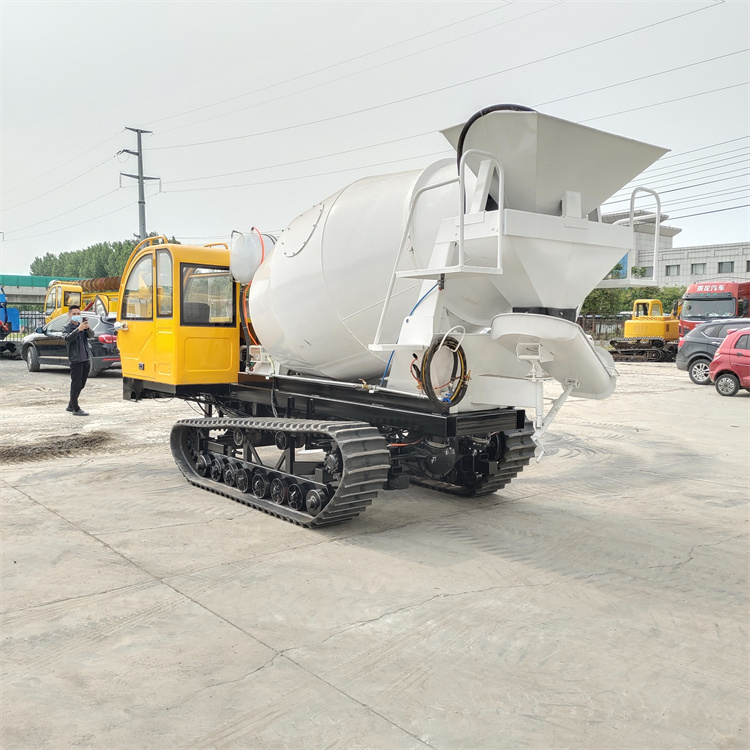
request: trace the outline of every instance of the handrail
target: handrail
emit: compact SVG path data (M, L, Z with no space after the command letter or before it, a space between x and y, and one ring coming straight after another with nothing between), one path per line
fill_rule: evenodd
M135 252L143 247L149 247L155 245L168 244L169 242L168 237L159 235L159 236L147 237L138 243L132 252Z
M637 217L639 221L646 221L655 218L655 234L652 278L655 284L656 280L660 233L661 211L661 201L658 193L652 189L642 186L638 186L633 190L630 200L630 205L629 218L616 221L613 224L618 225L627 223L628 226L633 227L635 198L638 192L645 192L654 196L656 203L656 213L646 215L641 217Z
M396 279L396 275L401 256L403 252L410 231L417 200L424 192L449 185L459 181L459 177L455 177L441 182L425 186L416 191L412 197L410 204L410 208L400 246L395 260L390 282L384 301L383 307L374 338L373 346L381 344L380 339L385 318L392 294Z
M463 268L465 259L464 254L464 235L465 229L464 225L465 209L464 203L465 187L465 170L467 156L476 155L486 157L497 172L499 184L498 201L498 241L497 268L502 271L502 248L504 193L504 170L495 155L490 152L477 149L469 149L462 154L459 166L459 198L460 204L459 209L459 257L458 266Z

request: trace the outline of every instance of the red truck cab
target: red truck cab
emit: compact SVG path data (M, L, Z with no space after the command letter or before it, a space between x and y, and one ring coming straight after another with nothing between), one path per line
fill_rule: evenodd
M723 318L746 317L750 316L750 282L715 281L690 284L682 298L682 308L680 314L679 333L681 337L698 325L706 321Z

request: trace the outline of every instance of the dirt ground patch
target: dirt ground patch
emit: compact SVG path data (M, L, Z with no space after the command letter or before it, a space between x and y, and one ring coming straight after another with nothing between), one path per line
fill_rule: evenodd
M95 431L86 434L76 433L65 436L47 438L27 444L18 445L0 444L0 463L16 463L45 460L45 459L92 452L111 444L113 439L109 433L104 431Z

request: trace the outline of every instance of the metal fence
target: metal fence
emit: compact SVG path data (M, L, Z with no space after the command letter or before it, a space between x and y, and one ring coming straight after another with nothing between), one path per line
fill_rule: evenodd
M45 325L45 312L19 310L19 331L13 331L7 336L6 340L20 340L30 333L34 332L36 328Z
M592 336L593 339L600 341L609 341L610 339L623 337L624 333L624 327L625 321L629 318L622 316L609 316L587 315L578 318L577 322L583 328L584 332Z

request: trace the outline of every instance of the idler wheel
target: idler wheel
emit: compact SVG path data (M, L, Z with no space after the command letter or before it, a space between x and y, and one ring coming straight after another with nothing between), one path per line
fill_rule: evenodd
M290 438L291 436L284 432L280 431L275 434L275 444L278 450L285 451L290 442Z
M230 462L223 469L223 482L229 486L234 486L236 481L237 473L235 468Z
M195 464L195 468L196 472L199 476L204 477L209 474L210 468L210 459L206 455L202 454L197 457Z
M302 488L299 484L291 484L288 489L288 505L295 510L302 510L305 505L305 494Z
M239 468L236 473L235 484L238 490L244 493L248 492L250 488L250 479L247 471L243 468Z
M473 471L462 473L460 479L462 486L470 490L472 490L476 488L480 480L480 476Z
M232 434L232 438L235 446L240 447L244 444L244 431L240 428L235 428Z
M502 444L500 436L498 433L494 433L491 437L487 448L488 460L493 461L499 461L502 456Z
M255 472L252 478L251 488L254 495L258 498L264 498L267 494L270 486L270 482L265 474L261 472Z
M283 481L278 477L271 480L270 488L271 500L275 503L280 505L285 501L288 493L287 488Z
M313 516L318 515L328 502L328 497L325 491L321 490L313 489L306 494L306 509L308 513Z
M223 473L224 467L222 462L217 459L213 459L210 466L210 475L211 479L217 482L221 482L223 477Z

